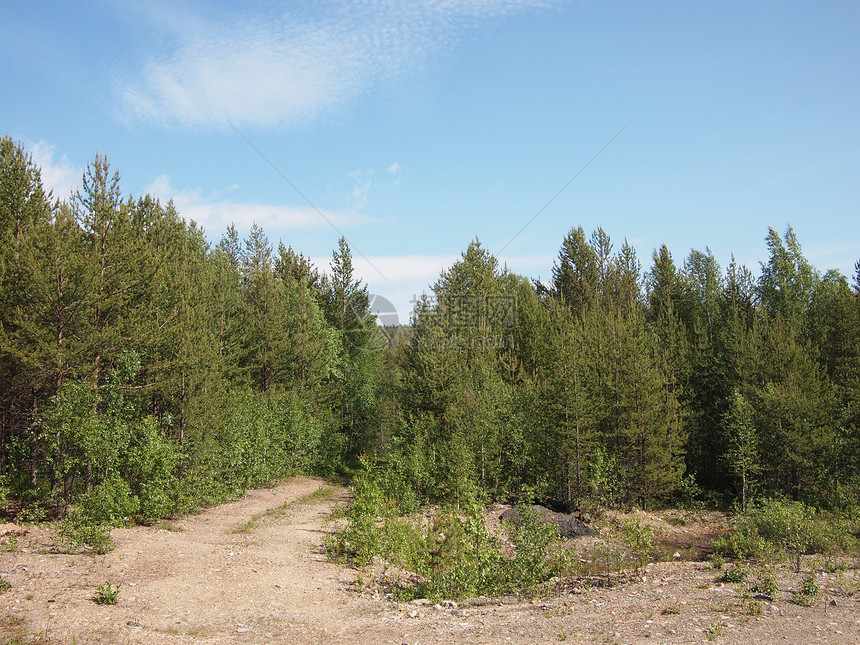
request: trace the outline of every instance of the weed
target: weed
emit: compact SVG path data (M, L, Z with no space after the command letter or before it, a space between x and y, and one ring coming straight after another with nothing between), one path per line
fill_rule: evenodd
M96 594L93 599L96 604L105 605L116 605L118 600L118 596L121 585L118 584L115 586L107 582L96 588Z
M738 564L734 564L726 569L722 577L722 582L735 583L739 583L746 579L748 572L746 568Z
M711 554L710 560L712 568L716 570L721 570L725 563L724 557L720 554L715 552L715 553Z
M653 546L654 529L652 525L648 524L643 524L638 518L634 520L625 520L622 529L624 542L626 546L630 551L638 570L644 567L648 560Z
M115 546L111 538L109 526L101 524L93 524L87 523L75 516L71 515L60 524L60 533L62 537L62 546L65 551L71 553L79 553L84 547L88 547L98 554L104 554L112 550Z
M720 620L710 625L706 628L704 632L705 638L709 641L713 641L723 634L723 631L726 625L726 623Z
M183 532L183 527L179 525L172 522L166 520L162 520L159 524L160 528L172 532Z
M762 615L763 611L763 605L760 601L752 600L747 603L746 608L746 613L751 616L758 616Z
M661 614L666 615L679 615L681 612L681 605L680 601L675 601L661 611Z
M7 581L1 577L0 578L0 593L3 593L8 590L11 589L11 584Z
M794 593L792 600L794 603L805 607L811 607L814 603L817 597L820 595L821 591L816 581L814 573L803 578L800 590Z
M763 568L758 572L756 580L749 584L749 593L762 594L769 597L773 597L776 593L778 589L776 572L774 568L769 566Z
M19 550L18 538L17 534L11 533L7 539L0 545L0 549L4 552L8 552L13 553Z

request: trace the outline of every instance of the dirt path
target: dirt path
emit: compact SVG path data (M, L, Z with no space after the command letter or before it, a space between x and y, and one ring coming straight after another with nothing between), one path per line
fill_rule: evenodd
M857 595L830 594L810 609L788 603L791 576L780 579L781 592L775 603L761 602L761 614L751 615L737 585L717 584L715 572L702 563L664 563L651 566L642 579L611 589L577 587L557 598L525 602L514 599L477 600L458 607L437 608L421 603L401 604L354 592L355 570L328 562L322 552L323 538L332 528L325 522L334 506L347 500L346 489L321 480L301 477L176 522L175 527L136 527L112 532L118 548L103 556L50 554L43 549L54 538L44 529L0 524L0 577L12 586L0 596L0 645L29 642L90 644L221 643L410 643L522 643L547 642L650 643L840 643L860 643L860 602ZM96 587L105 583L121 584L117 606L99 606L92 601Z

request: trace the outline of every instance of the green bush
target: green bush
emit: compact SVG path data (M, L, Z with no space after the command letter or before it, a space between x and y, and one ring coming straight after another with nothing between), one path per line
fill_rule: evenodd
M642 569L649 560L653 545L654 529L652 525L645 523L644 525L639 518L634 519L625 519L622 525L622 535L624 543L631 555L638 569Z
M796 571L800 571L801 559L804 554L830 554L839 549L847 549L851 547L852 538L849 525L846 521L830 517L800 502L779 500L766 500L750 507L747 515L739 518L733 530L713 542L714 553L722 556L743 559L761 559L768 553L776 549L787 551L792 558Z
M778 589L776 572L773 567L768 566L759 570L755 581L751 582L748 588L751 594L762 594L770 597L774 597Z
M712 545L715 555L726 558L743 559L761 559L768 551L768 542L759 535L755 527L742 523L729 532L713 541Z
M795 565L795 571L800 571L802 554L813 553L824 553L830 551L838 540L839 528L828 522L812 508L799 501L768 500L750 509L749 521L763 539L769 543L783 548L792 555Z
M735 564L728 567L723 574L722 579L724 582L733 583L739 583L746 579L748 572L746 568Z
M476 504L469 508L463 518L454 508L443 509L431 524L428 537L430 558L421 571L429 580L421 590L430 598L458 598L496 593L503 588L506 561L500 550L498 541L489 534L481 507Z
M402 510L394 500L386 495L383 485L387 479L372 472L366 472L354 478L352 487L355 498L345 514L350 523L327 543L330 556L348 560L362 567L376 558L419 575L422 581L401 594L440 599L528 591L570 567L572 558L562 547L556 527L541 523L535 512L525 505L521 510L522 522L518 528L507 527L515 553L513 559L503 555L501 542L489 533L483 506L473 501L458 507L443 507L428 523L401 516Z
M110 528L106 525L82 523L73 516L69 516L60 524L60 531L64 549L69 552L74 553L78 552L85 547L91 548L95 553L103 554L112 550L115 546L110 535Z
M115 586L109 583L106 583L96 588L96 594L93 599L96 604L105 605L116 605L118 601L118 596L121 585L118 584Z
M515 550L515 557L510 566L514 583L524 589L530 589L562 572L571 563L560 548L562 539L556 526L541 522L537 513L529 503L519 505L520 523L516 529L511 529L511 541Z
M74 522L80 524L103 525L115 527L124 526L137 511L140 505L138 499L132 492L127 482L120 478L114 477L100 483L90 492L81 497L78 504L70 514Z
M796 604L810 608L821 593L814 574L810 574L804 578L801 584L801 588L793 595L792 601Z

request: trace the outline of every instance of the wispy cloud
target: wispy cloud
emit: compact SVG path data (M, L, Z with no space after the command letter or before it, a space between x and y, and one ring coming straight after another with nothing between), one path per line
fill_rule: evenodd
M236 186L207 195L198 190L176 190L171 186L169 176L163 175L156 178L145 191L165 201L172 200L179 214L186 220L192 220L211 233L220 233L233 223L239 231L247 231L255 223L264 229L272 231L303 230L329 227L330 223L323 219L315 208L301 206L233 201L225 198L225 194L236 190ZM370 222L369 218L360 213L323 211L327 219L339 228L348 228Z
M54 158L56 147L44 141L39 141L28 146L34 163L41 168L41 177L43 185L46 189L52 191L54 197L60 199L67 199L79 188L83 174L84 169L74 166L65 155L55 160Z
M208 21L198 15L193 29L169 29L159 20L148 21L175 40L173 48L165 56L153 57L118 80L115 88L124 118L180 127L223 128L231 122L239 126L273 127L310 121L348 104L381 80L394 78L410 70L433 53L445 48L463 31L489 18L513 14L555 4L554 0L429 0L393 3L381 0L369 0L340 6L325 5L315 13L260 14Z
M349 173L348 177L354 180L355 184L353 189L348 196L348 201L354 209L361 209L366 205L370 189L373 183L372 178L374 174L374 170L367 171L357 170Z

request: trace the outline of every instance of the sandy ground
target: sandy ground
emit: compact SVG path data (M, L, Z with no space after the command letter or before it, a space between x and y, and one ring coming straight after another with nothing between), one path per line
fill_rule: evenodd
M184 643L387 643L417 645L423 643L744 643L860 643L860 584L854 571L839 576L819 574L819 583L827 589L812 608L801 607L789 601L801 578L781 566L778 593L772 601L743 598L744 585L718 583L719 574L706 563L684 561L655 563L639 574L620 575L614 588L600 587L601 580L570 580L553 597L531 600L511 598L481 599L438 608L426 602L396 603L370 591L357 592L357 570L327 561L323 551L323 538L334 529L328 519L333 507L347 502L346 488L323 480L302 477L165 525L114 530L116 549L105 555L70 555L51 553L56 537L45 527L0 525L0 577L12 586L0 594L0 645L23 643L129 644ZM121 585L116 606L93 603L98 585ZM675 528L679 536L690 529Z

